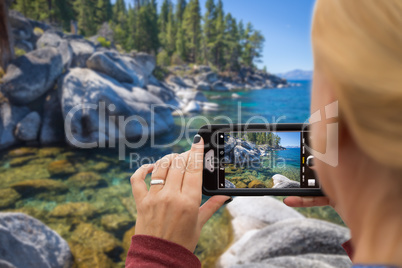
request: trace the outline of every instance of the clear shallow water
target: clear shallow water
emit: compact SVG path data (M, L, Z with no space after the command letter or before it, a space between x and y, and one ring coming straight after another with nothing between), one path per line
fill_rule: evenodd
M197 132L198 128L206 123L229 123L222 116L231 119L233 123L244 123L255 115L260 116L272 122L281 118L280 122L303 122L309 117L310 95L310 82L301 81L302 87L236 92L239 98L233 98L231 93L205 93L210 100L219 105L219 110L201 115L193 115L175 119L176 127L169 133L156 139L158 145L176 142L157 148L146 146L138 150L129 150L125 161L119 161L117 150L77 150L66 146L46 148L14 148L0 153L0 211L17 211L26 213L39 219L63 236L69 243L73 253L77 260L78 267L124 267L125 252L129 246L135 220L137 215L129 181L130 176L141 163L153 162L171 152L180 153L190 148L193 135ZM231 241L230 218L222 208L207 224L202 233L196 252L205 267L210 267ZM301 212L309 216L340 220L333 216L333 211L305 210ZM189 131L186 135L180 136L183 125ZM98 244L107 244L110 248L101 248ZM129 157L129 153L134 153L136 161ZM92 243L91 236L95 236L99 239ZM251 122L264 122L261 118ZM290 156L284 155L285 159Z

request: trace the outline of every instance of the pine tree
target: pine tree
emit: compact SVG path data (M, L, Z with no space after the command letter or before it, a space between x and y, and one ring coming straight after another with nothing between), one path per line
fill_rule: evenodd
M220 69L225 66L224 54L225 46L225 28L226 28L225 24L223 6L222 0L219 0L216 9L217 16L215 28L216 33L215 46L215 57L214 64Z
M95 0L76 0L74 3L74 8L77 14L77 17L78 27L81 33L82 34L87 36L95 34L97 30L96 17L96 5Z
M204 16L203 33L204 33L203 44L203 52L204 62L206 63L210 62L214 62L214 56L215 52L214 51L215 47L216 31L215 27L216 23L217 16L215 2L214 4L214 0L207 0L205 7L206 7L206 12Z
M225 69L232 71L236 71L240 68L239 64L240 50L241 50L240 45L240 38L236 20L229 12L225 18L225 23L226 27L225 32L225 42L226 46L225 55L225 59L226 65Z
M112 17L112 6L110 2L110 0L98 0L96 14L98 25L100 25L105 22L108 22Z
M169 21L169 16L171 13L172 8L173 10L172 4L170 0L164 0L161 7L161 12L158 19L159 35L159 39L162 47L166 47L167 43L167 28Z
M184 13L183 18L182 27L184 31L184 34L187 53L186 57L189 62L193 63L198 62L200 55L201 27L201 16L200 11L199 0L191 0L187 6Z
M175 20L178 25L178 26L182 26L181 25L183 18L184 12L186 8L187 4L186 0L178 0L176 5Z

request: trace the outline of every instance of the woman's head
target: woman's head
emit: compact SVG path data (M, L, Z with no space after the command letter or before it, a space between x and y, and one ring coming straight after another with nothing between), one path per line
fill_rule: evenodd
M339 122L360 151L375 162L392 170L402 170L402 1L398 0L379 1L375 0L317 0L314 15L312 29L312 38L315 68L312 102L312 113L333 101L339 100ZM313 144L316 149L325 151L326 132L324 124L319 124L313 128ZM340 143L343 136L341 130Z

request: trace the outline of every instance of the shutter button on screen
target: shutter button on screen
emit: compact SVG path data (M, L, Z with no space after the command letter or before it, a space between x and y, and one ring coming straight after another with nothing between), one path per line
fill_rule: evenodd
M306 162L307 166L309 167L313 167L314 163L314 156L308 156Z

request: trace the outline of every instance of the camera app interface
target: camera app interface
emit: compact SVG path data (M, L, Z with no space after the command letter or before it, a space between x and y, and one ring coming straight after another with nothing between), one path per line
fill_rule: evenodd
M308 144L307 133L301 132L266 132L226 132L218 133L218 138L220 162L218 188L270 188L274 189L289 188L319 188L318 182L315 178L314 173L310 168L313 163L313 159L307 151L304 145Z

